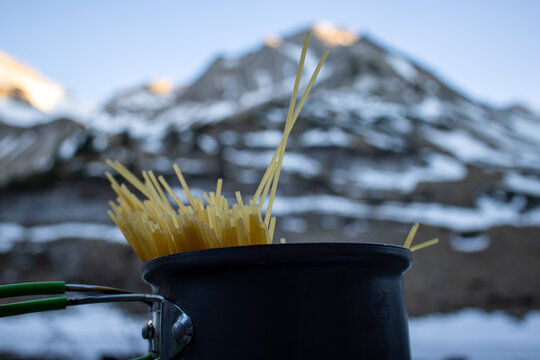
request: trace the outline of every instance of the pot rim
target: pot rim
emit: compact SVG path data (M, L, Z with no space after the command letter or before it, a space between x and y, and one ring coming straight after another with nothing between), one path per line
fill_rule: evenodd
M373 243L325 242L311 243L267 244L207 249L186 252L164 256L152 259L143 264L142 275L145 281L151 283L157 273L188 273L221 270L229 271L250 268L250 269L273 268L280 266L291 267L314 266L366 266L370 268L383 268L393 272L403 273L411 266L412 258L410 249L397 245Z

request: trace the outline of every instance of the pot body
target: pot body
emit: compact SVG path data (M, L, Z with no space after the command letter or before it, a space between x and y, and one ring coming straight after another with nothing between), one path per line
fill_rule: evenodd
M390 245L338 243L313 243L309 244L285 244L236 247L197 251L156 258L144 264L143 279L152 286L152 290L179 305L194 321L194 338L178 358L186 360L205 360L228 359L234 360L365 359L410 359L407 315L404 297L402 275L411 266L411 254L408 249Z

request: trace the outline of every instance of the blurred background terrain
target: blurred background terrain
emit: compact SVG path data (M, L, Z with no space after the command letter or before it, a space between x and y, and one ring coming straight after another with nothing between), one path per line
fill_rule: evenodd
M107 285L148 292L149 288L139 279L141 264L107 215L108 203L114 196L103 174L109 170L104 159L119 160L135 171L154 170L176 184L171 164L178 163L195 194L213 188L217 178L224 178L224 192L230 197L239 189L245 197L253 193L281 137L304 35L309 30L312 35L305 66L304 87L325 47L331 48L328 58L290 138L274 210L278 218L276 238L284 237L289 242L336 241L402 244L413 222L422 224L416 241L439 237L440 244L416 254L405 281L414 359L532 359L540 357L540 280L540 116L532 95L526 105L498 99L482 100L455 85L401 48L392 46L372 35L325 22L303 21L307 24L267 32L250 48L214 55L197 64L199 73L182 82L161 78L137 82L140 76L133 74L133 85L101 89L100 100L89 85L82 100L71 86L48 78L31 59L19 59L0 43L0 164L0 280L1 284L30 281L55 280ZM98 307L75 311L0 320L0 332L13 335L0 338L0 357L16 359L76 358L121 358L146 351L138 335L145 318L144 308ZM78 68L107 83L105 70ZM102 322L114 333L108 338L99 337Z

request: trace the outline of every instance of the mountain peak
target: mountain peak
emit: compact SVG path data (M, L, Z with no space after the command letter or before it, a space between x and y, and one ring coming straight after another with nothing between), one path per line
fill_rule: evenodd
M327 21L322 21L315 24L312 28L312 33L322 42L326 45L331 47L338 46L348 46L353 44L358 41L359 35L351 30L338 28L331 23Z
M53 110L56 106L65 96L65 91L63 87L57 83L46 78L35 70L20 61L5 53L0 50L0 98L5 97L14 99L25 102L42 111L47 112Z
M149 82L146 87L147 87L148 91L156 95L166 95L171 93L174 87L172 82L170 79L164 78L159 78Z

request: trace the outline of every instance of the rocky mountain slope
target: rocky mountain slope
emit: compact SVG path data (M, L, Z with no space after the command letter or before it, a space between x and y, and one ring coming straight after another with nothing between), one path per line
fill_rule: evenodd
M540 306L540 294L534 274L539 273L537 236L540 232L540 115L519 107L501 109L483 104L457 91L420 64L370 38L323 25L313 28L302 87L306 84L324 48L331 47L329 57L290 137L274 211L278 218L277 237L286 237L290 242L313 241L361 241L402 243L413 222L423 223L419 238L439 237L442 244L415 256L415 264L406 279L410 314L449 310L471 306L502 309L518 314ZM102 282L103 277L90 279L88 270L95 266L104 272L127 271L131 278L110 277L111 285L139 287L137 262L130 258L125 269L118 269L116 255L126 260L130 255L117 247L123 238L106 217L107 202L113 195L104 179L105 158L118 159L134 169L155 169L173 182L171 163L178 162L195 192L211 188L218 177L224 177L224 192L231 194L238 189L246 196L253 193L281 136L305 31L280 38L272 38L246 54L217 58L191 85L181 88L157 88L151 84L120 92L89 117L57 119L28 106L25 121L4 117L0 103L0 282L9 282L40 278L40 274L56 274L57 278ZM115 250L103 252L100 257L82 246L69 247L70 262L64 266L55 263L54 256L69 256L65 244L90 240Z

